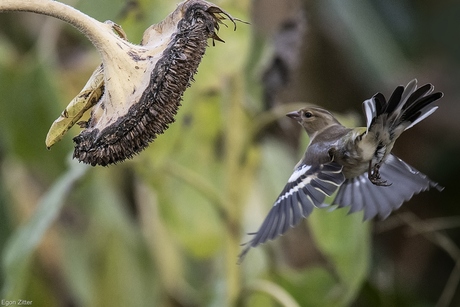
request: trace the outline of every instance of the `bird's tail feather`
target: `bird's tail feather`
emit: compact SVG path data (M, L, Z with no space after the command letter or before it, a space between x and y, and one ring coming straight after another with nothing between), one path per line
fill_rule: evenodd
M433 113L438 107L431 104L442 97L444 93L438 92L433 93L434 87L430 84L426 84L417 89L417 80L415 79L408 83L406 87L400 86L396 88L388 101L386 101L385 97L380 93L375 94L371 99L364 101L363 106L367 121L367 130L368 132L380 117L387 115L386 119L391 124L389 128L394 130L402 125L401 132L410 128Z

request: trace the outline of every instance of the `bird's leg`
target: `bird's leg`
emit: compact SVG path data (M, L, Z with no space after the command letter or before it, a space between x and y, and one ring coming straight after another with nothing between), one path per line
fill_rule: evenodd
M372 161L369 162L368 176L369 180L374 184L378 186L389 186L392 184L387 182L386 180L382 180L380 174L379 170L381 166L381 164L380 163L376 163L373 165L372 166Z

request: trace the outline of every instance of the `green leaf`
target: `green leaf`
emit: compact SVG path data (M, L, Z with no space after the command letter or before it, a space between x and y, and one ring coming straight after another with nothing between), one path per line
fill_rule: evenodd
M323 267L315 267L300 271L287 270L282 272L283 274L279 276L276 279L281 286L297 301L300 306L326 306L330 307L335 306L341 306L341 298L342 288L328 271Z
M42 197L37 206L37 210L29 221L15 232L7 243L3 252L2 264L5 275L5 282L1 297L6 298L16 299L22 292L20 288L24 285L23 277L27 269L32 255L48 229L56 219L63 205L66 198L77 180L83 176L89 167L71 160L69 170L57 180L47 193Z
M370 264L370 251L371 247L370 228L368 222L362 222L362 213L348 215L346 209L340 209L330 212L327 210L316 210L312 215L309 221L317 245L333 264L339 277L342 290L340 294L340 304L336 306L347 306L355 298L367 276Z
M58 174L64 167L64 158L68 150L63 146L58 146L51 152L47 150L44 142L48 126L59 112L59 101L54 82L56 78L51 75L49 68L32 57L23 57L21 62L17 62L0 68L0 90L2 94L0 98L0 135L6 154L18 157L36 169L41 174L46 174L48 178ZM69 138L65 142L69 143Z

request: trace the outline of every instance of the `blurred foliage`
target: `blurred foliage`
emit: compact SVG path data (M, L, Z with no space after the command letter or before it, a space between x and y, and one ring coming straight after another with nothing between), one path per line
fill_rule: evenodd
M446 99L438 112L446 120L436 123L427 119L422 125L433 141L411 135L406 146L416 146L429 157L430 176L449 187L456 170L446 167L443 138L425 126L441 130L459 128L448 126L449 116L455 107L448 102L449 82L440 78L442 69L431 69L441 57L423 58L435 52L430 40L417 31L421 25L443 35L438 41L447 42L442 21L425 18L430 4L407 1L287 1L282 10L268 0L222 0L215 3L234 16L253 24L221 27L220 35L227 43L209 47L193 83L186 93L175 123L143 152L131 160L108 168L86 166L70 160L71 136L79 132L74 127L59 144L47 152L44 141L48 127L84 84L99 61L96 51L77 31L58 21L28 13L1 13L0 18L0 191L1 300L33 300L33 306L406 306L456 305L460 299L457 294L460 259L456 241L460 238L457 219L423 222L410 215L395 215L384 222L362 223L362 213L348 215L346 210L317 210L303 223L279 239L251 251L241 265L236 264L241 244L249 239L244 233L256 231L308 143L308 139L283 115L303 105L294 101L314 101L334 111L348 111L339 118L349 126L358 123L352 109L358 109L361 101L377 90L384 92L416 76L446 91ZM297 71L273 105L267 106L262 75L276 55L277 24L304 10L308 15L301 61L293 66ZM175 8L175 1L147 0L130 1L82 0L69 3L100 20L110 19L122 25L131 41L139 42L144 28L161 20ZM445 189L441 203L439 194L427 193L414 199L428 204L408 207L428 216L459 213L448 209L455 193ZM427 271L438 254L444 254L443 263L434 275ZM432 290L425 293L424 274L437 280ZM455 156L457 148L452 141L447 149ZM407 229L415 231L418 236L407 237Z

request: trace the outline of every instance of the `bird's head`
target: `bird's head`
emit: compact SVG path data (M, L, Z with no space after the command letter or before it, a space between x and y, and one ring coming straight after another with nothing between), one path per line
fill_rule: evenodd
M301 125L302 125L310 137L315 133L331 125L340 124L329 111L316 107L308 107L292 112L288 113L285 115L295 120Z

